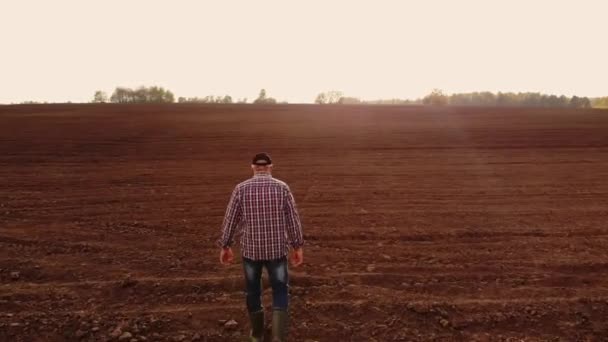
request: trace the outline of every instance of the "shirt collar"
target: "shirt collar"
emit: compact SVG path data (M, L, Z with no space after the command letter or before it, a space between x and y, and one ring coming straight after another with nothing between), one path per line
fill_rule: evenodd
M256 178L261 177L265 177L272 178L271 174L266 172L259 172L253 175L255 176L252 177Z

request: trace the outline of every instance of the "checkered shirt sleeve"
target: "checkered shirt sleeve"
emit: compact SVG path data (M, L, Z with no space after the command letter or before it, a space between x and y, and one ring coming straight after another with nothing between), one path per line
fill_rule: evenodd
M230 247L234 242L234 237L235 233L239 227L242 216L242 208L239 191L238 187L233 190L226 212L222 226L222 236L217 244L221 247Z
M295 201L294 197L288 186L286 189L285 201L285 205L286 229L290 245L294 249L300 248L304 244L300 220Z

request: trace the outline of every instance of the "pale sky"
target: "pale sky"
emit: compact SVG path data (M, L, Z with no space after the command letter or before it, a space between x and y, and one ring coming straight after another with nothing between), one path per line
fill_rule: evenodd
M116 86L162 85L179 97L231 94L233 98L247 97L251 101L263 87L271 97L292 102L311 102L320 91L335 90L364 99L421 97L437 87L448 93L476 91L538 91L542 93L587 96L608 96L608 0L490 0L334 1L330 0L282 1L243 1L65 0L0 0L0 103L34 101L90 101L95 90L100 89L110 94Z

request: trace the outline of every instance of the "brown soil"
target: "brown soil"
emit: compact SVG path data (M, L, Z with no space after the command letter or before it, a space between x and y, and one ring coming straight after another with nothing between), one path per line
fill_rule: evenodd
M289 183L298 201L306 238L305 265L291 271L291 341L507 341L526 340L601 341L608 336L608 111L594 110L315 106L80 105L0 106L0 341L104 341L127 331L135 338L146 337L148 341L243 341L248 333L240 262L226 268L219 265L215 242L232 187L249 176L250 157L260 151L268 151L276 162L275 176ZM239 324L233 331L221 324L232 318ZM263 296L269 306L269 288Z

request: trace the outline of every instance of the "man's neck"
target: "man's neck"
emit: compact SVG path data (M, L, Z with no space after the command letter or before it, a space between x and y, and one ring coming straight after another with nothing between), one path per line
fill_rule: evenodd
M258 171L254 173L254 177L271 177L271 173L270 172L262 171Z

